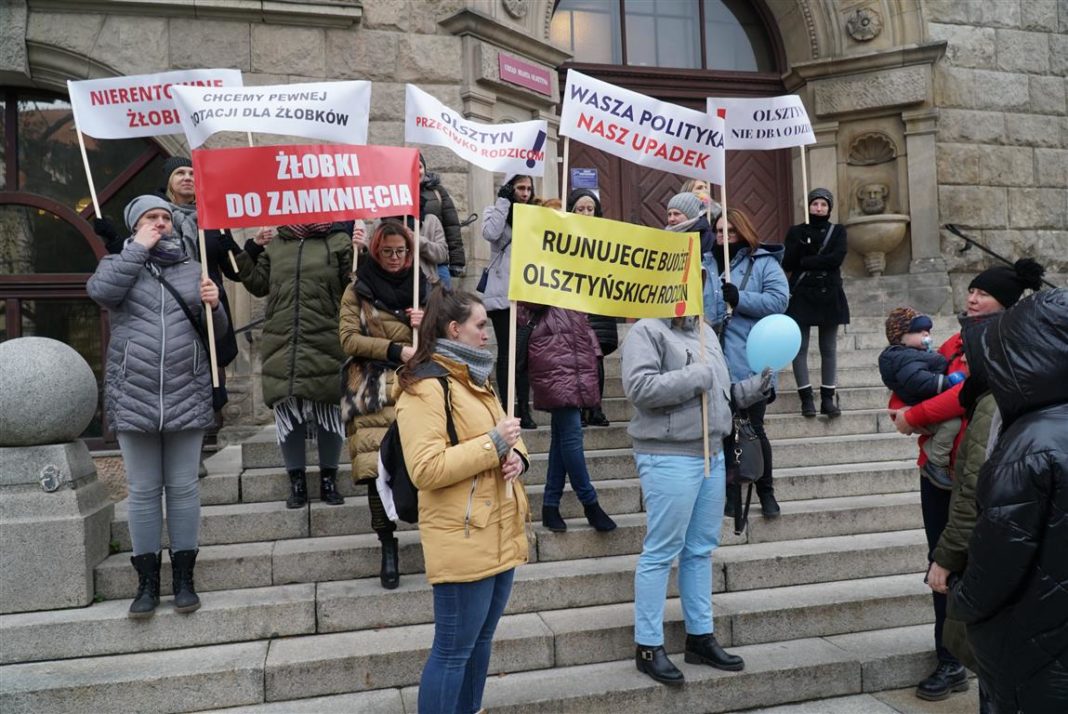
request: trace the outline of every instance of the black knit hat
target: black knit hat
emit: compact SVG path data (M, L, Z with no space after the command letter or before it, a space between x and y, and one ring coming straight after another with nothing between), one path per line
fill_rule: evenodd
M828 208L833 208L834 202L834 197L832 192L825 188L815 188L808 193L808 204L810 207L814 200L822 198L828 203Z
M1005 308L1012 307L1020 298L1025 289L1040 290L1045 269L1031 258L1022 258L1012 266L999 265L988 269L977 275L968 285L968 289L978 288L991 295Z
M566 208L567 212L574 212L574 208L579 199L583 197L588 197L593 200L595 209L594 214L595 217L603 217L602 206L600 200L594 192L588 189L581 188L572 190L569 194L567 199Z
M170 178L174 171L183 167L192 167L192 163L189 158L182 156L171 156L166 159L163 164L163 184L165 188L169 186Z

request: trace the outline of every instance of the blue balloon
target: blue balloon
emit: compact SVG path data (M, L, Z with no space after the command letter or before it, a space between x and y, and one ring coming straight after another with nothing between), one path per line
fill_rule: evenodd
M792 362L798 353L801 345L801 332L796 322L788 316L781 314L773 314L765 317L756 323L749 333L746 344L746 354L749 367L755 373L759 373L767 366L776 371L782 369Z

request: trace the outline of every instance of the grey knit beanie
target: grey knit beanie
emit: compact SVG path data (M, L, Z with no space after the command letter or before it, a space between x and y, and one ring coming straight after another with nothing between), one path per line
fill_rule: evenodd
M142 195L133 199L126 207L124 211L124 216L127 227L131 232L135 232L135 226L140 217L144 215L148 211L159 208L165 209L169 214L172 213L172 205L164 199L154 195Z
M677 194L670 199L667 208L677 210L684 214L688 219L692 219L696 218L700 215L702 208L701 200L695 194L687 192Z

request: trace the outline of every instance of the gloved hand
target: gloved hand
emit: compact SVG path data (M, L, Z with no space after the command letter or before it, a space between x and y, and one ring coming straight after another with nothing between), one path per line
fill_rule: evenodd
M739 291L736 284L722 281L722 291L725 302L729 304L732 309L737 307L739 300Z
M963 381L967 378L967 374L962 371L955 371L947 374L947 380L950 385L954 385L958 384Z
M223 251L232 253L236 255L242 251L239 245L238 245L229 231L224 231L219 234L218 243L220 247Z
M119 237L116 228L110 219L104 217L102 218L93 218L92 224L94 232L99 236L103 238L107 241L115 240Z
M497 194L499 198L505 198L510 202L514 202L515 189L513 185L506 183L500 187Z
M736 408L744 409L767 399L772 387L772 379L773 373L770 367L766 367L761 373L731 385L731 394Z

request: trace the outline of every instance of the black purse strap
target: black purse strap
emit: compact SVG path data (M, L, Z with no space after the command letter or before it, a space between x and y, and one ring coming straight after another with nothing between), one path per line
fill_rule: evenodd
M833 223L829 222L823 239L816 255L821 255L828 244L834 227ZM801 272L798 276L795 285L801 281L806 274L811 271L806 270ZM820 270L815 272L821 272Z
M194 329L206 350L208 347L208 340L206 331L201 323L193 314L191 310L173 285L170 283L158 273L152 273L165 289L171 294Z
M748 266L741 282L738 287L739 292L745 289L753 270L756 260L755 256L749 256ZM725 338L728 325L733 315L733 310L725 318L719 331L719 336L721 348L725 348Z
M446 414L446 429L452 446L458 445L459 441L453 417L450 389L447 377L437 377L443 389Z

